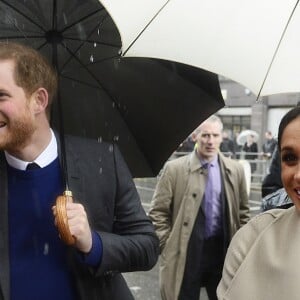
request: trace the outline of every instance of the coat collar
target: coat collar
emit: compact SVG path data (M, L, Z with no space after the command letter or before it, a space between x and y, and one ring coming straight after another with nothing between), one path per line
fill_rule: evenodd
M227 174L230 176L235 169L233 164L232 159L227 158L220 152L218 152L218 158L220 165L220 166L225 172ZM193 172L194 172L203 168L199 159L196 153L196 150L193 150L189 156L189 161L190 171Z
M190 168L191 172L194 172L200 169L203 169L203 167L199 158L197 155L196 150L195 150L191 152L189 160ZM217 155L218 157L219 162L221 160L219 159L224 157L220 152Z
M196 150L193 150L190 155L189 159L189 163L191 172L194 172L200 169L204 169L203 168L199 159L196 153Z

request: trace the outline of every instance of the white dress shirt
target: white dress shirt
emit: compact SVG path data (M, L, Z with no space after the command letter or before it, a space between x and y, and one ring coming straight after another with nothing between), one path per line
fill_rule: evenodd
M33 162L37 164L42 168L48 165L56 159L58 155L57 144L56 138L51 128L51 138L50 142L43 152L33 161L31 162L21 160L11 155L7 152L5 150L5 156L7 161L9 165L17 169L22 170L26 170L27 165Z

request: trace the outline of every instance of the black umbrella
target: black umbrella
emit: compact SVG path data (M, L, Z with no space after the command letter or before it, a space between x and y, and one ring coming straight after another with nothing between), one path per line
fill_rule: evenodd
M121 41L119 33L112 20L98 0L9 0L0 2L0 40L10 40L24 43L38 49L54 63L59 75L58 109L54 107L52 119L52 126L57 127L61 114L65 133L95 138L100 142L105 140L117 142L134 177L155 176L169 156L197 125L224 105L216 75L205 71L178 63L147 58L120 58Z

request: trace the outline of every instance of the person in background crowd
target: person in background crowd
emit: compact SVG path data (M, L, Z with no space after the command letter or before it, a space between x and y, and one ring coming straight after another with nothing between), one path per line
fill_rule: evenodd
M264 142L262 146L263 156L267 159L271 159L273 153L277 144L277 141L273 136L271 132L272 131L267 131L265 134L266 141Z
M268 171L262 182L262 197L264 197L274 192L283 187L282 181L281 178L281 168L280 155L279 150L277 144L273 153Z
M240 132L234 132L234 140L233 138L235 153L235 157L236 159L240 159L240 153L242 150L242 146L237 143L237 137L239 136Z
M298 266L300 247L300 137L300 107L297 106L286 114L282 119L279 126L278 135L278 142L281 164L281 176L284 188L288 196L292 201L294 205L287 209L272 209L256 216L246 225L237 232L233 238L227 253L224 265L222 278L217 289L218 300L240 300L265 299L280 300L284 299L295 300L299 299L299 287L300 269Z
M33 299L53 300L134 299L120 272L148 270L156 263L158 256L158 240L151 222L146 215L129 171L117 147L113 145L77 137L66 136L65 142L69 171L69 187L73 191L74 201L66 203L66 213L65 218L75 242L73 246L63 245L56 228L58 211L55 206L55 200L65 189L60 158L60 139L50 127L49 120L51 105L56 93L57 79L55 71L40 53L25 45L7 42L0 43L0 198L0 236L1 240L0 263L0 299L22 300ZM104 172L99 172L100 167Z
M229 137L229 134L227 130L224 130L222 134L222 141L220 145L220 151L226 156L231 158L235 158L235 148L233 140Z
M274 192L265 196L262 200L261 205L261 210L262 212L275 208L280 208L284 209L288 208L293 205L293 203L291 199L289 197L284 188L280 188Z
M197 146L194 151L187 155L167 162L158 181L151 204L149 215L153 222L160 241L161 258L160 263L160 285L162 300L199 300L201 286L205 287L210 300L216 300L216 288L221 276L221 272L225 255L229 241L236 231L249 220L249 209L246 182L243 167L239 162L225 157L218 151L222 140L222 133L223 125L219 117L211 116L198 127L191 135Z
M188 136L180 145L177 150L179 152L189 152L193 151L195 144L191 136Z
M251 160L255 160L257 157L258 148L257 144L254 139L256 138L251 134L250 133L247 137L247 140L244 145L242 149L242 151L246 152L245 157L245 159ZM256 163L254 162L250 162L251 171L252 175L256 170Z

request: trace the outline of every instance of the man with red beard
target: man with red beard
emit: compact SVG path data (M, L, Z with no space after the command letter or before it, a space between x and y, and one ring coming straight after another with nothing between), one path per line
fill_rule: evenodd
M148 270L156 263L158 241L151 222L145 213L127 167L117 147L109 144L73 137L66 137L65 143L70 174L69 184L74 196L75 202L66 204L67 223L76 243L71 247L64 245L60 239L55 224L57 220L57 211L53 206L58 195L62 194L65 188L61 169L59 145L60 141L49 125L49 115L51 104L56 93L57 80L55 72L45 59L36 51L23 45L12 43L0 43L0 242L0 299L89 299L134 299L120 273L138 270ZM33 170L27 167L32 163L36 166ZM103 172L99 174L100 163ZM103 157L101 162L96 158Z

